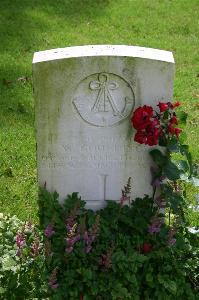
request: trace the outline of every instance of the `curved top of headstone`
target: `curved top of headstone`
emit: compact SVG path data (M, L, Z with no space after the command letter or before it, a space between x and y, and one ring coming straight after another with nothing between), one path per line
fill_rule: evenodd
M172 52L168 51L150 48L134 46L118 45L87 45L83 46L78 46L62 48L48 50L44 51L36 52L34 53L33 62L34 63L63 59L68 58L82 57L97 56L112 56L131 57L149 59L153 60L169 62L170 63L174 63L174 60Z

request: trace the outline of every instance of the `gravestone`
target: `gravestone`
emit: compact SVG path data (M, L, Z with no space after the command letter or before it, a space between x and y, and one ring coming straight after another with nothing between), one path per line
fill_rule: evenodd
M159 101L165 102L172 100L172 94L174 70L174 60L171 52L147 48L128 46L87 46L69 47L61 49L42 51L34 54L33 65L34 92L35 98L35 117L37 149L38 180L41 187L45 184L49 191L58 191L61 200L73 192L79 192L82 198L87 201L87 208L98 209L104 205L106 200L112 200L119 201L121 194L121 190L130 176L132 180L132 198L139 197L152 193L150 168L151 163L147 146L138 144L133 141L134 132L131 127L130 120L132 113L136 108L145 104L155 107Z

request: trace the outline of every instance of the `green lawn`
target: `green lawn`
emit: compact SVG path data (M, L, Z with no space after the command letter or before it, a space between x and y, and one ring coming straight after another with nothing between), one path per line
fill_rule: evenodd
M1 25L0 36L0 145L0 200L1 212L15 214L24 219L28 217L37 220L37 196L34 121L34 104L32 92L32 58L35 51L75 45L96 44L120 44L135 45L169 50L173 52L176 62L176 75L174 87L174 99L182 102L185 111L189 113L188 124L186 130L191 151L195 160L199 165L199 129L198 125L199 117L199 92L198 88L199 80L199 61L198 57L199 41L199 4L197 0L118 0L14 0L0 0L0 21ZM190 214L191 225L199 225L196 214ZM190 197L190 202L195 199Z

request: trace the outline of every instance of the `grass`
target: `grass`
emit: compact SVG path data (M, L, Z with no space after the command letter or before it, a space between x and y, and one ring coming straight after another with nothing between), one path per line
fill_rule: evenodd
M189 115L188 124L186 128L187 142L190 146L195 161L199 164L199 130L198 126L199 116L199 92L198 88L199 78L198 53L199 43L199 17L198 0L150 0L60 0L0 0L0 41L0 93L0 203L2 212L15 214L22 219L30 218L37 221L37 193L34 125L34 103L32 93L31 73L32 69L32 58L35 51L74 45L95 44L120 44L135 45L169 50L173 52L176 62L176 75L174 87L174 99L182 102L185 110ZM188 212L192 225L199 225L197 214ZM190 201L194 203L194 197L190 193Z

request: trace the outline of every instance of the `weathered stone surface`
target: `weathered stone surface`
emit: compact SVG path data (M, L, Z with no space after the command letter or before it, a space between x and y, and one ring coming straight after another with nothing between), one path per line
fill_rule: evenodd
M46 183L47 189L51 191L57 190L61 201L68 193L79 192L83 199L87 201L87 206L94 209L98 209L104 205L104 200L119 200L121 196L121 189L127 181L128 177L132 177L132 198L152 192L150 184L150 166L151 162L148 153L148 147L136 144L133 140L133 133L130 123L130 118L134 109L141 105L146 104L156 106L159 100L168 102L172 97L172 92L174 69L174 60L171 52L153 49L129 46L82 46L38 52L34 54L33 69L35 102L38 176L39 185Z

